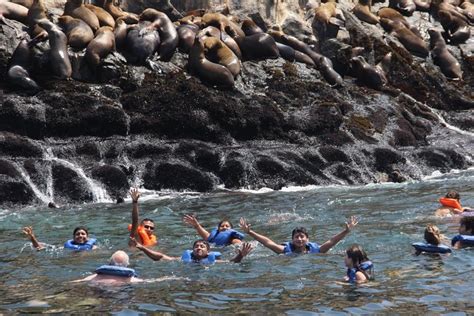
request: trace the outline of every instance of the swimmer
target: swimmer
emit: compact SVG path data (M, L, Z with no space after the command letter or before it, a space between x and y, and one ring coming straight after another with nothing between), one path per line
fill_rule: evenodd
M373 264L369 259L366 253L360 245L354 244L346 250L344 261L347 268L347 274L344 279L350 283L363 283L373 278Z
M96 244L96 238L89 238L89 234L87 228L83 227L84 226L79 226L74 229L73 234L73 238L65 242L64 248L79 251L88 250L92 250L97 248ZM44 243L39 242L34 234L32 226L28 226L23 228L23 233L28 236L34 248L38 250L44 249Z
M284 244L278 244L269 238L257 233L251 229L251 224L249 224L245 218L240 218L240 226L242 230L264 245L266 247L278 254L290 254L295 253L299 254L314 253L325 253L328 251L347 235L358 223L357 218L353 215L347 223L346 221L346 226L344 230L337 234L320 246L317 243L309 242L309 235L305 227L296 227L292 232L292 241Z
M222 220L210 233L205 229L201 226L195 215L190 214L183 217L183 222L195 228L197 232L202 238L210 243L214 243L218 246L224 246L232 244L236 244L241 243L244 236L243 234L233 229L233 226L231 222L227 220Z
M133 224L129 225L130 237L137 238L143 246L153 246L157 244L157 237L153 233L155 228L155 224L153 220L148 218L144 218L138 226L139 217L138 204L138 200L140 196L140 191L136 188L131 188L130 193L132 200L132 223ZM128 245L131 245L130 241Z
M453 237L451 243L454 249L458 249L462 249L461 248L474 246L474 216L465 216L460 219L459 234Z
M436 216L442 217L452 215L457 215L461 214L465 211L470 211L470 208L462 207L460 203L460 195L457 191L451 190L445 196L445 197L439 199L439 201L442 205L441 207L436 210L435 215Z
M120 285L126 283L135 283L144 281L138 278L136 274L134 269L128 268L129 262L129 256L123 251L119 250L114 253L111 257L108 265L103 265L99 267L95 270L95 273L83 279L72 281L72 283L89 281L91 282L109 285Z
M227 262L220 259L221 255L219 252L211 252L209 243L206 241L201 239L194 242L193 246L193 250L186 250L181 257L173 257L157 251L152 250L137 242L137 240L131 237L131 241L136 247L138 249L142 251L150 258L155 261L163 260L167 261L180 260L188 263L192 262L206 264L210 264L223 262ZM240 263L242 259L250 253L252 249L252 245L248 243L242 243L241 248L237 250L236 256L228 261L236 263Z
M441 234L439 229L436 225L428 224L424 232L424 238L427 243L415 243L411 245L415 248L415 255L419 255L423 252L428 253L438 254L443 253L452 253L451 249L447 246L442 244L442 241L445 237Z

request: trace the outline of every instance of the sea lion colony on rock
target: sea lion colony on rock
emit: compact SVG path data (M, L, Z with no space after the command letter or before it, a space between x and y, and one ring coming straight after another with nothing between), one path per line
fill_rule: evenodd
M240 60L259 60L281 57L291 62L298 62L317 69L328 83L334 86L343 85L343 80L340 74L334 70L330 59L319 53L318 47L313 47L294 37L286 34L277 26L265 32L250 19L242 20L221 12L210 12L200 9L187 12L184 17L174 22L164 13L150 8L146 9L139 15L124 11L112 0L105 0L102 7L83 3L83 0L67 0L62 17L53 17L59 24L53 24L42 0L18 1L0 0L0 19L7 26L9 18L27 25L31 41L22 40L18 46L18 53L10 66L7 76L16 87L26 90L38 91L38 86L30 76L28 71L31 49L37 42L49 39L50 49L49 56L53 77L67 80L73 73L67 46L74 50L85 51L85 60L92 67L97 67L103 58L117 49L131 64L144 64L157 53L161 61L169 61L177 48L189 54L188 69L206 82L215 85L232 87L241 69ZM435 64L440 66L442 72L448 79L461 79L462 73L458 63L446 48L446 42L453 44L463 43L469 39L474 7L468 0L422 0L389 0L389 7L381 8L376 14L372 12L372 0L359 0L353 8L354 15L363 22L375 25L380 24L386 32L394 36L410 53L426 59L430 51L427 43L416 27L410 25L403 15L412 15L415 10L429 11L433 17L439 21L444 30L441 38L432 29L432 53ZM312 17L313 32L320 44L328 38L336 38L339 28L344 27L344 17L334 0L319 4L311 2L306 16ZM354 68L346 72L372 88L381 89L388 81L383 67L370 65L363 57L353 56L348 66Z

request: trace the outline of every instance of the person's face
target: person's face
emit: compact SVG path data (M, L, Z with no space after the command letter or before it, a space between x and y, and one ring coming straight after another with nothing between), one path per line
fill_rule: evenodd
M205 258L208 254L208 250L206 244L201 242L199 242L195 244L193 249L193 253L196 258Z
M223 221L219 227L219 230L220 232L225 231L232 228L231 227L231 226L229 222L225 221L224 222Z
M351 268L353 267L353 263L351 259L348 256L346 252L344 259L344 260L346 267Z
M143 220L142 225L147 234L150 236L153 234L154 230L155 227L153 222L149 221L144 221Z
M83 230L81 229L77 231L76 232L74 235L74 242L80 244L86 243L88 240L88 234Z
M304 248L309 240L307 236L303 233L302 232L298 232L293 236L292 241L293 245L297 248Z

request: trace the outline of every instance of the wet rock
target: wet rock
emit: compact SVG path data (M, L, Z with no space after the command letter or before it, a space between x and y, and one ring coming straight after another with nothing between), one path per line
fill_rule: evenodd
M27 173L30 179L36 186L40 191L46 193L48 189L48 182L51 178L51 162L46 160L40 159L28 159L23 162L23 167Z
M20 177L20 174L16 167L12 162L5 159L0 159L0 175L4 175L10 177L14 179L16 179Z
M349 163L351 160L349 156L347 155L341 150L335 147L329 146L324 146L319 148L319 152L328 163L341 162Z
M0 155L3 156L26 157L41 157L43 154L42 148L31 140L27 138L14 134L6 132L0 132L0 149L1 147Z
M392 165L400 163L405 163L406 159L401 155L395 151L389 148L376 148L373 153L375 160L375 167L377 171L384 172L388 172L392 171Z
M10 177L0 173L0 201L4 204L29 204L37 201L37 200L33 192L29 186L20 180L13 179Z
M45 109L45 105L36 98L22 98L18 96L12 95L6 98L0 108L0 124L3 130L33 138L42 138L45 133L46 124Z
M101 153L98 144L95 142L85 142L85 143L77 145L76 148L76 153L79 155L88 156L94 159L100 159L101 155Z
M180 162L150 162L146 168L144 176L144 187L148 189L157 190L169 189L178 191L187 190L202 192L207 192L213 190L217 184L217 180L208 173L202 171Z
M131 143L127 145L126 150L129 156L135 158L144 158L152 156L157 157L169 155L172 151L172 147L168 145L162 144L158 144L147 141L142 141L138 140Z
M123 198L127 194L130 187L126 174L121 169L114 166L108 165L101 165L103 166L98 166L92 169L91 173L93 178L98 180L105 185L106 189L110 196L117 198Z
M219 176L222 181L226 187L232 189L236 189L249 186L250 182L250 178L252 173L252 169L250 164L243 161L243 157L239 154L233 154L228 156L219 172Z
M449 149L436 148L434 149L426 149L419 152L418 155L427 165L433 167L442 172L448 172L454 169L465 169L467 166L467 162L464 156L454 151Z
M57 162L52 165L53 188L55 193L55 200L61 203L67 203L71 202L76 203L91 202L93 199L93 194L90 187L85 178L80 175L77 171L66 165Z

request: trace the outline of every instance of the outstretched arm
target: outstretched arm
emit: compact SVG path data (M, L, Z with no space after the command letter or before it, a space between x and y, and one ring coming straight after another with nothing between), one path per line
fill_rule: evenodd
M34 247L38 250L40 250L44 248L39 242L35 236L33 230L32 226L28 226L23 228L23 233L28 236L33 246Z
M241 247L238 251L236 256L232 259L229 261L236 263L240 263L244 257L248 255L252 250L253 248L251 244L247 242L244 242Z
M358 224L358 220L355 216L351 216L349 222L346 222L346 228L341 232L337 234L320 246L320 251L321 253L325 253L328 251L347 235L351 230L354 227Z
M266 247L270 249L276 253L280 254L284 252L284 246L277 244L266 236L261 235L250 229L251 225L251 224L248 223L246 219L242 217L240 220L240 228L246 233L261 243Z
M130 194L132 199L132 225L130 233L130 237L137 238L138 238L138 225L139 221L138 204L138 200L140 196L140 192L137 188L133 188L130 190ZM132 243L129 242L129 246L132 246Z
M130 238L130 244L143 252L150 258L155 261L164 260L169 261L173 260L177 260L180 258L175 257L171 257L164 254L160 252L152 250L144 246L138 242L137 242L135 238L131 237Z
M188 215L184 215L183 218L183 222L195 228L198 234L205 240L206 240L209 238L210 234L207 230L202 227L199 222L195 216L195 215L190 214Z

